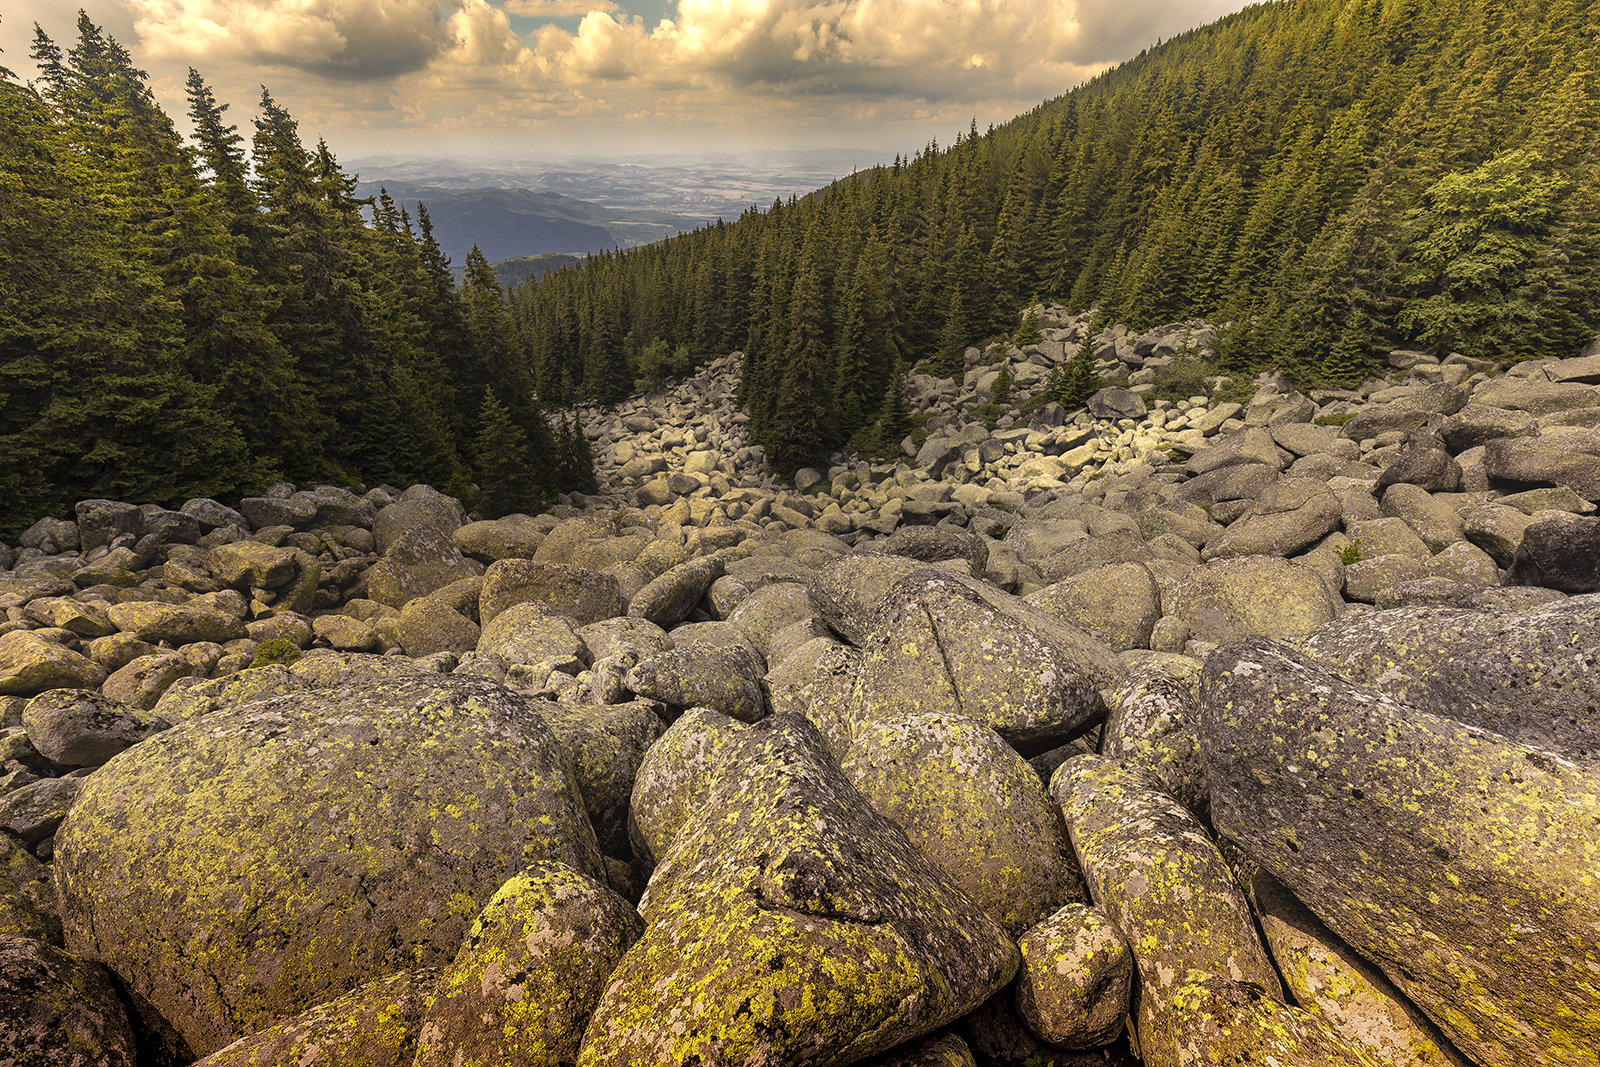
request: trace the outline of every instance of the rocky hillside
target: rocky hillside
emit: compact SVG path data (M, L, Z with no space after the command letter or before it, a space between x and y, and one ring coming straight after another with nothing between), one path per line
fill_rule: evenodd
M1203 322L1092 338L1106 386L1080 413L1030 401L1087 325L1048 306L1041 344L968 351L964 380L911 377L918 427L895 462L847 461L776 484L731 402L737 354L667 391L588 415L603 491L543 514L477 522L433 489L275 488L264 497L163 508L89 499L0 554L0 980L0 1063L169 1064L991 1064L1574 1065L1599 1048L1600 800L1600 351L1513 366L1395 351L1390 378L1304 396L1269 376L1235 389L1197 377L1190 397L1169 400L1213 335ZM1009 406L990 404L1002 368L1015 383Z

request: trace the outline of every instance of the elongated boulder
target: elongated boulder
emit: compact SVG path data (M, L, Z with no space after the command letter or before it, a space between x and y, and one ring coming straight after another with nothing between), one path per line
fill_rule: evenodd
M322 1063L370 1067L412 1067L422 1015L438 978L437 970L429 968L378 979L289 1019L249 1035L202 1059L196 1067L297 1067Z
M741 721L754 722L768 712L768 703L762 684L763 668L756 654L741 646L686 645L657 653L643 660L628 672L625 684L633 693L679 707L710 707Z
M667 854L683 827L696 815L724 775L741 764L740 751L748 732L744 724L710 708L694 708L685 713L647 750L634 778L629 818L629 836L635 855L653 866Z
M724 574L724 562L719 556L692 559L671 568L648 583L633 596L629 604L628 614L651 622L662 627L670 627L686 618L715 580Z
M1593 875L1600 863L1600 776L1549 752L1403 705L1379 691L1348 682L1286 648L1256 640L1227 647L1210 656L1203 677L1201 738L1216 825L1419 1006L1471 1061L1483 1067L1590 1063L1600 1042L1600 942L1600 887Z
M480 623L486 627L500 614L512 606L531 601L541 602L553 613L567 616L575 626L584 626L624 614L625 605L617 579L612 575L563 563L539 562L521 559L504 559L493 564L486 570L480 597ZM554 535L541 546L540 556L554 539Z
M53 762L70 767L99 766L115 755L165 727L165 723L147 713L88 690L76 689L50 690L31 700L23 711L23 723L35 748Z
M817 731L800 717L783 714L754 725L737 772L724 776L657 869L639 909L648 928L625 956L589 1024L578 1063L584 1067L669 1067L716 1063L847 1065L936 1029L975 1007L1009 982L1020 961L1014 942L889 821L874 813L833 764Z
M1281 987L1269 957L1258 940L1249 906L1214 842L1194 816L1160 789L1148 773L1103 756L1087 755L1068 759L1051 778L1050 793L1062 812L1096 906L1109 917L1133 950L1140 980L1134 1006L1138 1042L1147 1067L1173 1067L1184 1062L1193 1016L1195 972L1253 985L1281 1002Z
M1526 615L1444 607L1410 607L1342 617L1315 630L1305 644L1310 657L1346 679L1375 687L1404 705L1487 729L1525 744L1548 749L1575 760L1600 761L1600 595L1561 600Z
M109 675L106 669L88 658L30 631L16 630L0 635L0 695L33 695L53 688L86 688L101 685Z
M223 643L248 635L243 621L218 609L199 602L172 604L154 601L132 601L111 606L107 612L111 622L120 630L131 634L139 640L154 642L165 641L175 646L201 641Z
M560 1067L574 1063L585 1026L617 963L643 930L643 922L630 904L605 886L560 863L543 863L511 878L497 892L474 921L454 961L445 968L426 1011L414 1067Z
M549 724L569 762L602 851L609 855L628 856L628 810L637 772L648 750L666 728L651 706L642 702L611 705L575 705L540 701L529 705Z
M49 867L41 863L21 844L7 835L0 835L0 937L17 937L28 938L60 946L62 939L58 909Z
M1084 899L1085 890L1059 818L1033 768L990 728L965 716L943 711L863 723L841 765L844 774L878 812L891 820L1014 938L1064 905Z
M1210 802L1198 740L1198 702L1190 684L1152 663L1134 672L1116 694L1101 733L1100 753L1141 767L1150 772L1165 791L1198 816L1205 817Z
M1006 741L1033 753L1061 744L1098 714L1098 697L1091 680L1078 672L1037 633L998 611L951 573L931 568L918 571L897 582L878 609L863 656L851 705L854 731L866 722L928 712L961 713L988 725Z
M537 860L558 860L603 879L604 866L557 742L546 724L509 691L489 682L416 673L409 679L300 693L213 711L139 744L87 778L66 822L56 833L55 875L68 949L104 963L202 1054L286 1019L375 977L448 961L478 909L510 875Z
M1286 641L1301 638L1336 615L1338 597L1318 574L1306 567L1273 556L1249 556L1213 562L1188 571L1178 582L1171 604L1173 613L1189 625L1196 640L1223 643L1256 634Z

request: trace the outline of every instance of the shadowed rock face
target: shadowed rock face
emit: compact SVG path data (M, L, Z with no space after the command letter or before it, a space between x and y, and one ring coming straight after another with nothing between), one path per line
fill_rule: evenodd
M639 907L648 929L623 959L590 1022L578 1063L587 1067L634 1067L720 1063L784 1063L849 1064L937 1028L980 1004L1009 981L1021 960L1014 942L891 823L875 813L841 775L815 729L798 716L780 714L750 727L737 752L741 771L724 777L675 838Z
M57 837L55 871L68 949L104 963L202 1053L298 1013L372 977L447 961L479 908L511 873L536 860L556 859L596 878L606 876L591 830L551 729L508 690L487 682L418 675L415 680L300 693L208 713L135 747L90 777Z
M1595 976L1600 970L1600 888L1593 875L1600 863L1600 781L1591 768L1454 721L1406 707L1378 691L1348 683L1289 650L1260 639L1226 647L1209 657L1203 679L1201 738L1216 827L1286 886L1338 935L1375 964L1475 1063L1489 1067L1589 1063L1600 1042Z
M1310 635L1306 645L1310 657L1348 679L1370 685L1410 707L1475 725L1575 760L1600 761L1600 595L1558 601L1530 614L1507 614L1446 607L1409 607L1344 617L1326 624Z

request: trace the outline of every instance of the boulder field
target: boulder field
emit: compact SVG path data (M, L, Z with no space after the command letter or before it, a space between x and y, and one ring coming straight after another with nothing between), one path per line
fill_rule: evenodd
M1242 401L1155 398L1213 332L1202 322L1087 338L1106 386L1077 414L1035 403L996 417L992 389L1004 369L1024 403L1083 337L1085 319L1042 306L1040 344L969 351L964 379L908 378L920 429L889 462L850 458L778 483L731 405L737 353L667 390L585 415L602 489L538 514L479 521L433 488L274 487L261 497L165 507L89 499L0 551L0 1065L473 1067L737 1065L1594 1067L1600 1029L1600 350L1509 367L1395 351L1389 378L1306 394L1264 375Z

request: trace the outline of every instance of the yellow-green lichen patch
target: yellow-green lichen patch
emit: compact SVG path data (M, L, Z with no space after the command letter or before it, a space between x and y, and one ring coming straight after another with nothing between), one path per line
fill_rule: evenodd
M1167 1018L1174 1007L1178 984L1189 970L1199 970L1250 983L1281 999L1280 981L1257 937L1250 909L1216 845L1190 812L1158 788L1148 772L1102 756L1083 755L1065 761L1051 779L1050 794L1060 807L1097 907L1110 918L1134 951L1139 977L1135 1008L1141 1049L1151 1067L1176 1062L1177 1049L1166 1036L1180 1032Z
M1285 885L1343 940L1372 962L1434 1022L1468 1059L1482 1067L1591 1064L1600 1041L1600 845L1600 778L1591 766L1400 704L1377 690L1351 684L1284 647L1253 641L1221 650L1207 661L1200 731L1218 829Z
M62 931L50 871L13 838L0 832L0 935L29 938L58 946L62 945Z
M374 978L451 959L475 911L512 873L536 861L557 860L603 879L604 866L552 733L519 699L493 683L412 673L411 681L309 691L211 712L130 749L90 777L56 839L55 875L68 948L104 963L167 1018L197 1051L209 1052Z
M0 1063L20 1067L78 1067L87 1063L108 1067L135 1067L136 1041L121 1002L103 968L30 938L0 936Z
M1163 789L1199 817L1204 818L1209 808L1209 796L1197 733L1198 703L1191 684L1152 664L1134 672L1112 698L1102 733L1101 754L1143 767L1153 775Z
M530 703L530 708L547 721L567 757L602 851L609 856L629 856L628 815L630 800L638 770L650 748L667 728L650 704L642 702L613 705L570 705L539 701Z
M862 723L840 769L878 812L891 820L1014 938L1070 901L1082 901L1086 895L1061 822L1032 767L989 727L963 715L933 712Z
M629 833L634 854L652 865L669 851L680 830L700 809L729 767L737 765L736 750L748 730L745 725L709 708L693 708L681 716L648 750L635 777L631 798Z
M665 1067L698 1063L769 1063L848 1064L936 1028L970 1010L1004 985L1016 970L1019 953L1000 927L958 889L892 824L874 812L836 769L816 729L797 715L778 715L750 728L738 751L738 764L727 770L658 866L640 908L648 929L628 952L590 1021L579 1062L587 1067Z
M439 975L433 968L378 979L311 1010L243 1038L201 1060L197 1067L411 1067L416 1051L421 1014Z
M514 877L501 887L476 919L453 963L445 969L424 1020L415 1067L496 1067L511 1063L525 1067L557 1067L575 1062L585 1025L614 968L644 927L634 908L606 887L562 864L549 862Z
M192 683L181 680L166 691L154 707L153 714L173 723L208 713L220 708L249 703L303 690L308 684L284 666L249 667L235 674L208 680L197 680Z

